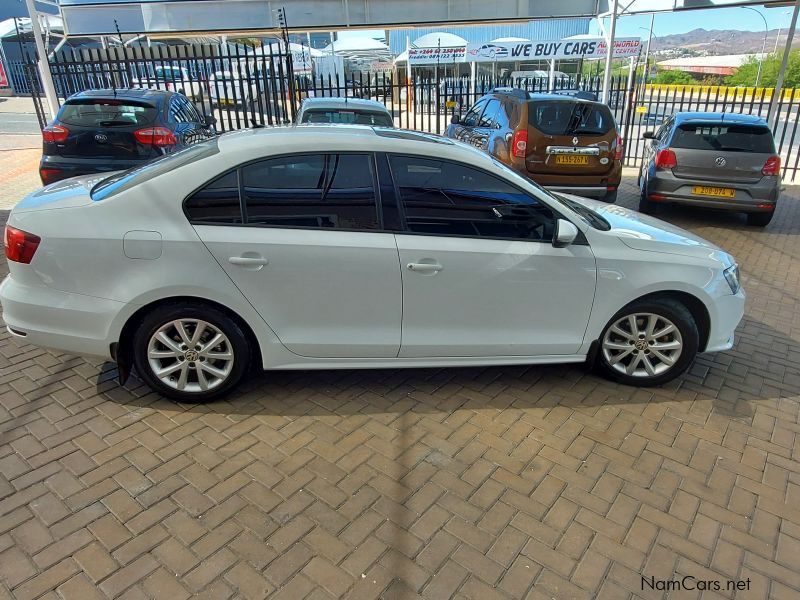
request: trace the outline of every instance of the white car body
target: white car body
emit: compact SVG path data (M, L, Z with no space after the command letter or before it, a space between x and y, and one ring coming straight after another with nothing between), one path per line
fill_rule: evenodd
M7 224L42 238L30 265L9 261L10 273L0 286L3 317L12 335L24 343L110 359L116 344L124 341L124 328L134 314L163 299L200 299L218 304L239 316L254 333L263 369L374 368L564 363L584 361L611 318L624 306L648 294L662 292L689 297L707 312L708 323L701 335L700 351L720 351L732 347L734 330L743 315L744 292L733 292L722 271L735 263L728 254L691 233L621 207L580 199L612 223L609 231L598 230L536 186L478 150L432 136L387 129L385 136L368 127L299 126L234 132L201 145L218 151L97 201L88 193L98 177L81 177L56 183L30 195L12 210ZM576 227L584 241L557 248L550 242L411 234L400 231L355 231L270 227L191 225L182 207L185 198L216 175L253 160L281 153L384 153L431 157L468 165L503 178L551 208ZM410 265L437 263L441 270L415 272ZM262 264L234 264L241 257L263 257Z
M133 79L131 83L133 87L141 87L151 89L158 89L176 92L183 94L192 100L198 100L203 97L202 84L192 78L188 69L184 67L170 66L156 67L154 77L147 76L136 79Z

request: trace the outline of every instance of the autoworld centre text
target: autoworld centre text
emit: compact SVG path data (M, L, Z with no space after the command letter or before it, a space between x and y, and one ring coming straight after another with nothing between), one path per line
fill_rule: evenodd
M409 48L409 63L415 65L461 62L478 62L515 61L537 59L605 58L607 44L603 37L580 38L547 41L471 43L465 46L433 48ZM614 44L614 58L625 58L638 55L642 41L638 38L618 38Z

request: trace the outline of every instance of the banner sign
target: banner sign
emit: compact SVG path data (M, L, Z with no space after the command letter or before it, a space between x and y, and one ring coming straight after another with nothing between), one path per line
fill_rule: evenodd
M0 60L0 87L9 87L9 83L6 74L2 60Z
M466 50L465 46L457 47L411 48L408 51L408 59L409 65L431 65L440 64L445 65L455 63L465 62Z
M605 58L607 43L603 37L595 38L585 38L565 39L552 41L471 43L466 46L466 62L511 62L535 60L595 58ZM614 58L624 58L638 55L640 50L641 42L640 38L617 38L614 44Z

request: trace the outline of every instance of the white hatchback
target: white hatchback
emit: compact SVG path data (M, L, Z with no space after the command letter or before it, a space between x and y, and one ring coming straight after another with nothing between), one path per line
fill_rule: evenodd
M58 182L30 195L11 211L4 237L10 272L0 287L3 316L11 334L24 343L117 360L122 381L133 367L157 391L183 401L204 401L231 391L254 361L265 369L328 369L461 366L592 362L608 377L627 384L657 385L679 376L698 353L729 349L745 303L734 258L701 238L663 222L626 209L544 191L478 150L433 135L370 127L298 126L227 134L106 179L84 177Z

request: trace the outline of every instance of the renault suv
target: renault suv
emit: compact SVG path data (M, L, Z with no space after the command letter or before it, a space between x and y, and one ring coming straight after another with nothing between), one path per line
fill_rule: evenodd
M679 204L742 212L747 214L748 225L766 226L772 219L781 189L780 158L776 153L773 135L766 121L759 116L727 113L695 112L681 112L669 117L656 132L644 132L643 137L649 141L645 148L645 155L639 179L641 196L639 208L641 212L654 214L664 204Z
M463 117L454 115L447 131L447 137L464 141L488 153L514 170L548 189L594 198L608 202L615 202L621 177L623 144L612 113L605 104L576 96L530 93L520 89L498 88L479 99Z

